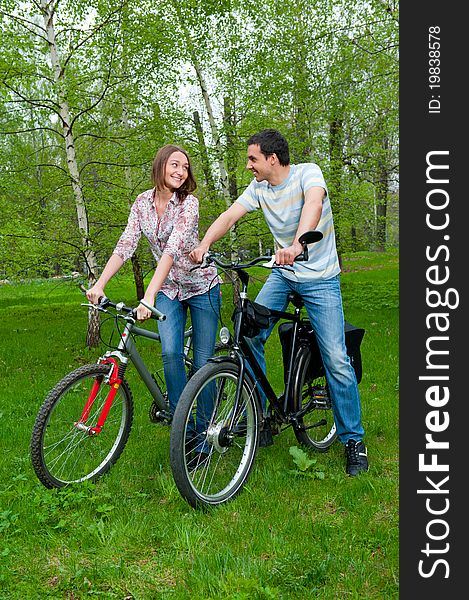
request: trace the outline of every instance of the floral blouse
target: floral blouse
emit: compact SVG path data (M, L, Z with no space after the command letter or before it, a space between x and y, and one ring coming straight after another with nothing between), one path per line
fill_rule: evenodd
M198 210L199 202L193 195L189 195L181 202L174 193L170 200L162 217L158 216L153 200L154 188L144 192L137 197L131 209L127 225L114 250L114 254L118 255L125 261L131 257L136 249L142 233L148 240L153 255L158 262L163 253L172 257L174 261L167 278L161 289L169 298L183 300L206 292L214 285L221 282L214 267L192 270L195 265L188 256L191 251L199 245L198 230L199 215Z

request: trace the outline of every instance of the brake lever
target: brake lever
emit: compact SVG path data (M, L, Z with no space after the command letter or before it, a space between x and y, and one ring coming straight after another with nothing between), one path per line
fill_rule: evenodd
M105 309L105 305L98 304L94 304L89 302L87 303L81 303L81 307L82 306L90 308L103 312L107 312Z
M276 255L272 256L271 260L265 263L262 263L260 266L267 268L274 269L283 269L291 272L295 272L293 268L291 266L287 265L278 265L275 261L275 256Z
M274 263L271 268L274 269L283 269L290 272L295 273L295 271L291 266L287 265L278 265L275 263Z
M190 273L191 272L197 269L208 268L212 263L212 261L210 259L210 255L206 254L203 259L202 263L196 265L190 269Z

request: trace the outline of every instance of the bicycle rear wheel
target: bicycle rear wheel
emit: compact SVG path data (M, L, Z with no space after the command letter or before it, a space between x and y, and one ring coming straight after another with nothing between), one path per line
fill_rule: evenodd
M294 373L296 373L293 392L293 396L295 404L294 411L300 415L293 427L296 438L302 445L321 451L326 451L337 438L336 429L333 413L331 400L325 376L313 378L309 376L309 367L312 356L308 347L304 346L299 349L295 361Z
M95 426L111 387L107 377L112 367L108 364L94 364L80 367L66 376L51 390L38 413L33 429L30 447L33 467L40 481L48 488L62 487L68 484L82 482L86 480L95 480L107 472L120 456L128 440L133 418L133 401L129 385L124 380L119 386L104 425L100 433L93 434L88 428ZM82 426L80 420L93 386L99 386L86 423Z
M170 446L170 462L175 482L182 496L195 508L218 505L232 499L240 492L252 469L258 445L258 441L261 410L256 392L248 375L246 374L237 415L234 414L236 392L240 369L229 359L220 362L208 363L198 371L188 383L176 407L171 431ZM231 435L228 430L231 420L235 421Z

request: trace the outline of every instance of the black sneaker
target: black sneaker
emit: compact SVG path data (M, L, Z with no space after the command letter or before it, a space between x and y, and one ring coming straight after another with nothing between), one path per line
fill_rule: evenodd
M345 445L346 465L346 473L352 477L368 470L367 450L365 445L362 441L358 441L350 439Z

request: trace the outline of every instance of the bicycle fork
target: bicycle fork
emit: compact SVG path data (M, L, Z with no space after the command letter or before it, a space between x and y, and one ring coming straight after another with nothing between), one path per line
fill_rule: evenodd
M110 373L106 378L106 384L109 384L110 388L105 401L98 418L96 425L92 426L86 425L90 412L103 382L105 378L95 380L79 421L74 424L77 429L85 432L91 436L99 434L103 427L119 387L123 379L123 372L127 364L121 362L121 369L118 362L114 357L107 357L98 364L109 364L113 366Z

